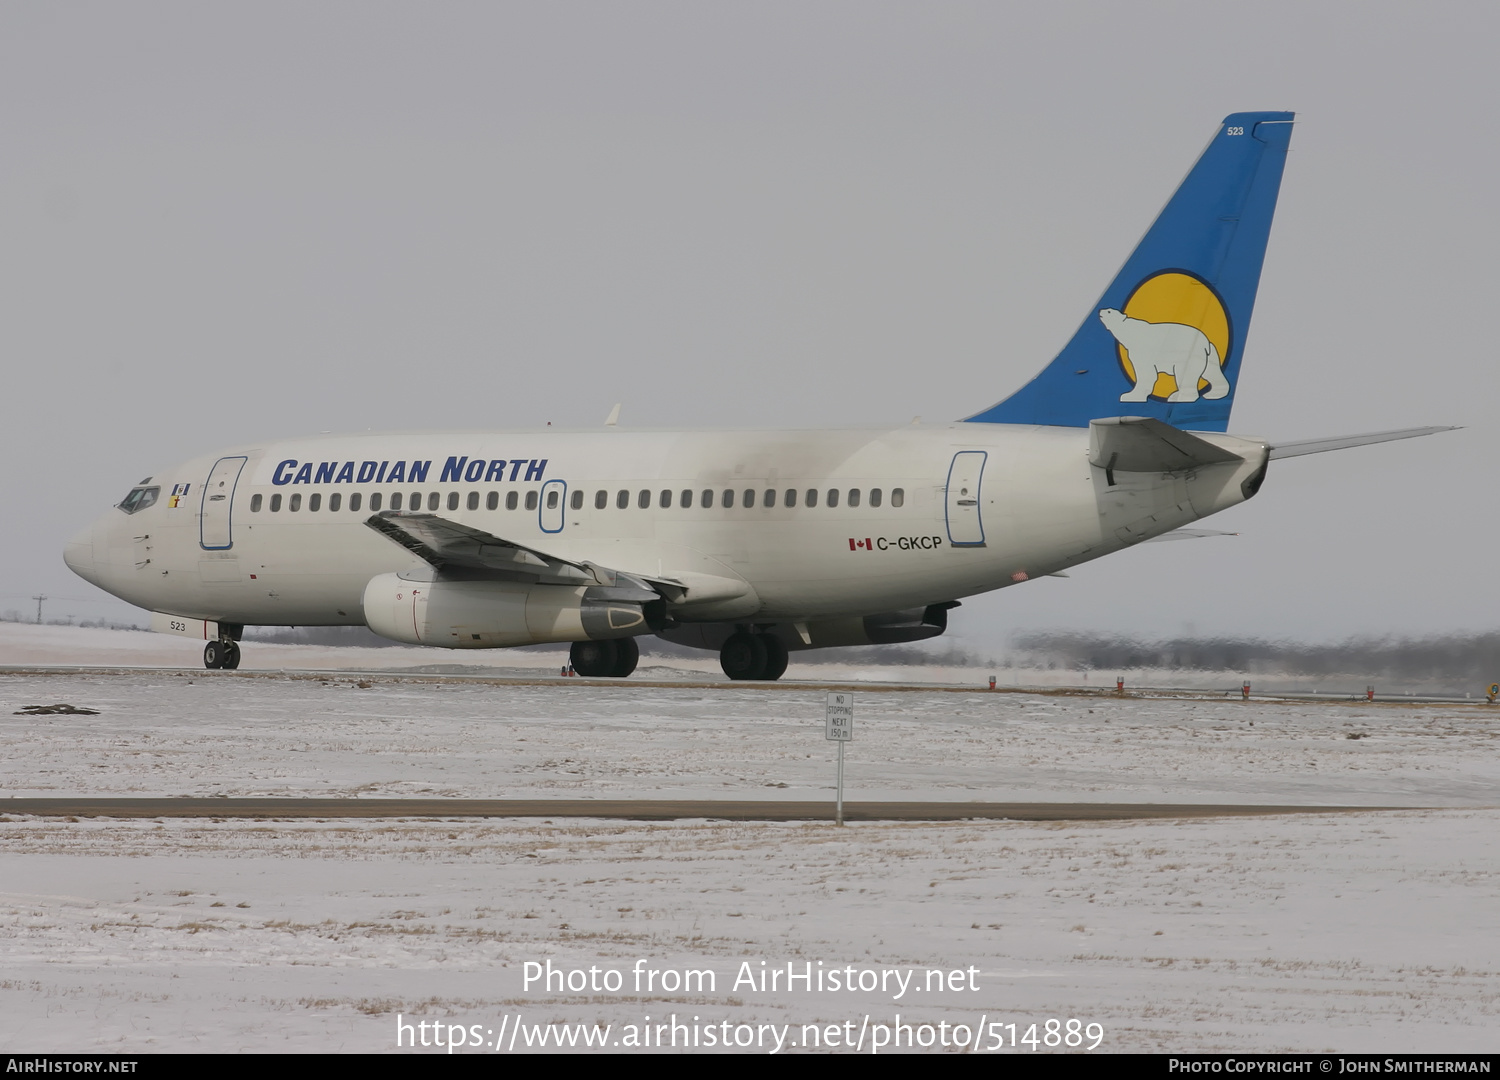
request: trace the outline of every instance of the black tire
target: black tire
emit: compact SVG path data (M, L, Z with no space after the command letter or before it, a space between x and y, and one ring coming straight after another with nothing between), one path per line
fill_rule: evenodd
M611 639L601 641L583 641L573 643L570 650L570 660L576 674L585 677L608 677L612 675L618 656L617 643Z
M732 681L763 679L767 663L767 651L763 639L758 635L739 632L731 636L721 648L721 668Z
M204 647L204 667L211 670L218 669L224 667L224 651L223 644L218 641L209 641Z
M234 670L239 667L241 658L241 649L237 642L232 642L223 643L223 658L221 666L226 670Z
M778 680L785 673L789 660L789 654L786 646L779 637L769 634L761 635L760 639L766 648L767 656L766 666L761 678L768 681Z
M639 660L639 645L632 637L613 640L617 653L616 660L610 672L610 677L621 678L627 677L635 670Z

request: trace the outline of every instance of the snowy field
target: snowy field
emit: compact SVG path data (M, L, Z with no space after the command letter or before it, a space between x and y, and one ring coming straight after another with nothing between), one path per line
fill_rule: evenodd
M56 820L3 815L5 797L110 796L832 799L833 763L818 690L415 681L381 677L138 671L0 676L0 1051L395 1051L400 1019L418 1042L458 1031L491 1044L589 1034L615 1050L649 1035L707 1047L708 1032L791 1053L857 1038L866 1054L901 1021L915 1040L981 1033L980 1050L1071 1019L1102 1026L1101 1050L1493 1051L1500 1047L1500 707L1240 702L1236 700L877 690L859 694L846 778L848 799L1271 803L1424 807L1397 812L1117 823L645 823L576 819L422 821ZM734 984L788 967L886 981L872 991ZM0 636L0 664L127 662L91 656L82 632L43 628L68 653L20 656ZM549 990L524 979L546 962L620 984ZM14 716L23 706L61 702L99 710L98 715ZM650 990L635 988L635 969L660 971Z

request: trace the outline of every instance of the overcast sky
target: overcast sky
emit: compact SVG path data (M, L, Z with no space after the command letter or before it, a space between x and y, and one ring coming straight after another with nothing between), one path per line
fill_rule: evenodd
M1482 4L565 3L0 4L0 336L4 386L0 608L34 609L26 595L49 592L47 615L130 616L62 565L63 542L149 472L219 446L327 430L599 424L618 400L624 426L840 426L950 420L986 407L1031 377L1064 344L1227 112L1287 108L1299 113L1230 430L1288 440L1433 423L1466 424L1464 432L1274 464L1260 497L1205 523L1242 536L1148 546L966 603L951 622L959 639L979 645L1018 629L1067 628L1318 638L1500 626L1495 572L1500 210L1500 5Z

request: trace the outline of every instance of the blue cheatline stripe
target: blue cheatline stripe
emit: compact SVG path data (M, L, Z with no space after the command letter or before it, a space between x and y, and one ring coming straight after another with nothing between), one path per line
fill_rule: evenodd
M1226 118L1210 144L1068 344L1040 374L1011 396L967 421L1081 427L1098 418L1129 415L1154 417L1181 429L1226 431L1295 115L1289 112L1236 113ZM1227 343L1222 351L1215 343L1208 356L1221 351L1222 376L1203 379L1210 384L1195 401L1167 399L1153 394L1145 400L1120 400L1137 389L1120 356L1122 345L1135 368L1172 363L1189 365L1204 352L1198 330ZM1146 300L1159 276L1175 274L1185 290L1200 289L1206 307L1223 306L1215 328L1181 324L1200 321L1197 316L1152 317ZM1168 330L1149 328L1168 322Z

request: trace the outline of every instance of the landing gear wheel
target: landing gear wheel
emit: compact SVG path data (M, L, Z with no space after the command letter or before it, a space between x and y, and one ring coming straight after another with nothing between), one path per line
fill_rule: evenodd
M574 670L578 676L591 677L608 677L612 675L618 659L617 643L611 639L601 641L583 641L573 643L570 650L570 660Z
M637 642L632 638L624 638L613 641L617 652L615 663L609 673L610 677L621 678L628 677L635 669L639 660L639 648Z
M222 668L226 670L234 670L239 667L241 656L241 651L237 641L221 642L223 650Z
M721 668L732 681L764 679L767 665L767 650L762 636L739 632L732 635L721 648Z
M761 678L768 681L778 680L785 672L789 661L789 656L787 648L780 638L770 634L760 635L760 640L764 644L767 655L766 666Z
M210 641L204 647L204 666L208 669L220 669L224 667L225 654L224 643L217 641Z

